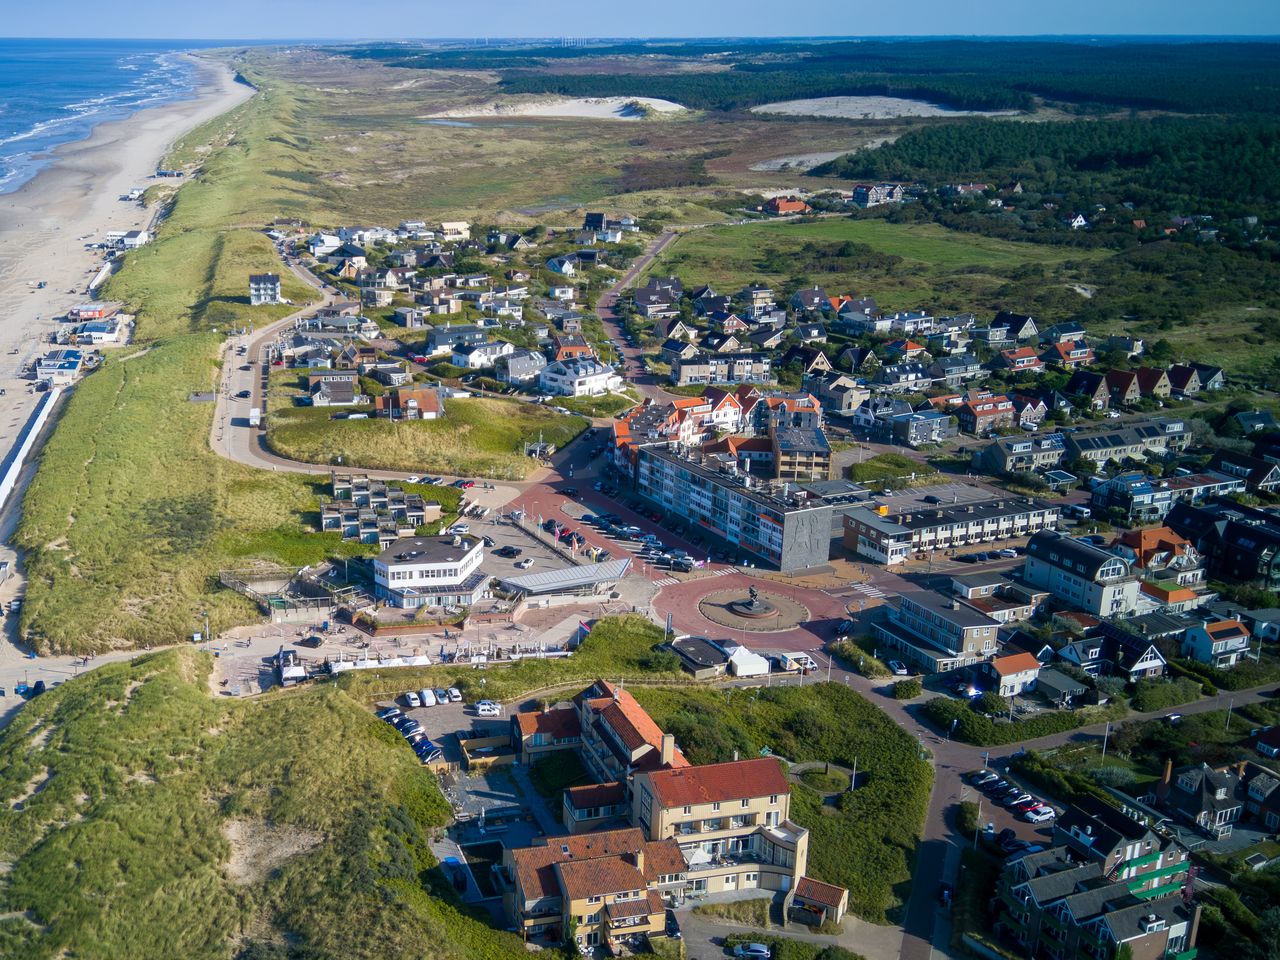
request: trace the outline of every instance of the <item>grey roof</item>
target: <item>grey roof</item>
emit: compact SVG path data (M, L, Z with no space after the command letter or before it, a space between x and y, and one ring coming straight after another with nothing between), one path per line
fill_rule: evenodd
M628 557L601 563L567 567L557 570L545 570L527 574L500 578L500 582L508 588L534 594L555 593L617 580L624 576L632 561Z
M672 642L672 649L695 666L704 667L718 666L728 662L728 656L719 645L704 637L690 636L678 638Z
M1098 879L1101 875L1101 866L1094 862L1065 869L1060 869L1038 875L1027 881L1027 885L1037 902L1042 905L1057 901L1075 892L1081 884Z
M830 446L824 433L821 428L791 427L781 427L774 430L774 440L779 450L783 452L809 452L826 453L830 452Z
M1103 549L1050 530L1041 530L1031 537L1027 546L1027 555L1048 564L1082 574L1088 579L1094 579L1104 564L1120 558Z
M999 627L996 621L975 609L952 598L933 591L906 591L900 595L902 601L911 603L936 614L947 622L964 628L979 627Z
M396 541L384 550L376 557L376 561L389 566L428 563L442 563L456 560L460 561L480 543L478 539L471 537L459 537L460 543L455 545L453 536L406 538Z
M1042 693L1060 696L1077 696L1087 691L1087 685L1052 667L1048 667L1041 670L1037 678L1037 690Z
M1000 571L987 571L970 574L954 574L951 579L955 582L969 588L978 588L988 586L998 586L1008 581Z
M1111 883L1082 890L1064 897L1064 904L1078 923L1097 917L1110 910L1114 910L1118 900L1125 908L1141 902L1127 889L1127 884Z

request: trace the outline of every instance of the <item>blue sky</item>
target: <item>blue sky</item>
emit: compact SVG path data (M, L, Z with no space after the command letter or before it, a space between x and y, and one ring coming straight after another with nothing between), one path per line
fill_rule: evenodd
M338 40L449 37L645 36L932 35L1159 34L1280 35L1280 3L1275 0L1073 0L1067 3L1027 0L981 0L963 4L952 0L913 0L908 4L889 4L879 0L651 0L641 4L604 0L594 3L554 4L539 0L362 0L125 0L55 0L45 4L8 4L0 34L13 37L310 38Z

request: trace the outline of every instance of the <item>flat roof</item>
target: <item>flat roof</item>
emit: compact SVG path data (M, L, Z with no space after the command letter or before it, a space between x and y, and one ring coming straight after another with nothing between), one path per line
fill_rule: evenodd
M999 626L998 622L973 608L953 598L933 591L922 590L905 592L900 595L902 601L910 603L939 615L941 619L960 627L994 627Z
M727 663L728 657L720 646L707 638L696 636L688 636L675 639L671 645L674 651L694 665L704 667L712 667Z
M459 537L460 543L454 544L454 537L450 536L435 537L404 538L396 541L378 555L374 560L387 566L444 563L461 560L480 546L480 540L470 537Z
M639 446L639 456L649 456L664 460L692 474L702 477L766 508L786 513L791 513L828 507L819 497L800 505L772 492L765 482L757 478L752 478L753 486L746 487L743 475L709 467L704 460L682 457L672 452L668 443L658 442ZM792 485L793 494L804 490L800 485Z
M620 579L631 566L631 557L601 563L567 567L557 570L545 570L518 576L498 578L502 585L532 594L553 593Z

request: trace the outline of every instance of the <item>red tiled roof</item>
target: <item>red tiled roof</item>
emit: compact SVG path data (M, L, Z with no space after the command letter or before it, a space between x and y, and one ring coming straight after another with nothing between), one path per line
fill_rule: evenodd
M581 735L581 728L577 712L570 708L565 708L547 711L531 711L516 713L515 718L523 738L538 733L542 733L557 738L575 737Z
M798 879L795 889L796 898L823 905L833 908L839 908L843 902L847 892L842 888L806 877Z
M667 808L789 793L789 787L777 760L770 758L752 759L658 771L649 777L650 786L656 798Z
M622 802L625 798L626 794L624 785L616 780L606 783L585 785L567 788L564 795L567 802L575 809L583 809L600 806L614 805Z
M556 864L564 897L571 900L635 890L645 890L646 884L644 876L628 858L621 856L611 856L588 860L568 860Z
M1002 677L1025 672L1038 671L1041 665L1038 659L1032 654L1027 651L995 658L990 661L993 669Z

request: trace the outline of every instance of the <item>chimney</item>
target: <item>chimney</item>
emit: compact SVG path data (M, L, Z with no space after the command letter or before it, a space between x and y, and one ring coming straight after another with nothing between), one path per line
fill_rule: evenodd
M1167 758L1161 778L1156 791L1157 798L1161 803L1166 799L1171 786L1173 766L1171 758Z
M643 848L639 848L633 854L634 865L639 873L644 874L645 868L645 854Z
M1248 761L1244 760L1240 760L1236 765L1236 773L1239 778L1243 779L1245 775Z
M660 759L663 766L670 766L673 761L674 751L674 735L665 732L662 737L660 752Z

